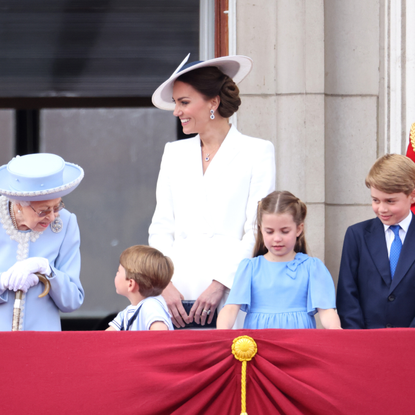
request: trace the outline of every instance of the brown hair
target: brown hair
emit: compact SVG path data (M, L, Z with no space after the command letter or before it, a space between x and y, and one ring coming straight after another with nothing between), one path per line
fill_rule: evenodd
M220 103L217 111L223 118L228 118L234 114L238 109L241 103L241 100L239 96L239 89L232 79L217 68L218 67L207 67L199 68L184 74L177 78L177 81L180 81L190 85L209 100L217 96L220 98Z
M170 258L165 256L155 248L143 245L135 245L124 250L120 257L120 263L125 270L126 274L126 279L132 279L138 283L140 294L145 297L156 296L161 294L171 280L174 270L173 264Z
M411 194L415 187L415 164L412 160L405 156L397 154L385 154L385 155L377 159L371 168L365 180L365 183L368 188L372 187L376 189L389 194L396 193L403 193L408 196Z
M307 212L307 208L305 204L291 193L287 191L274 191L260 201L257 208L256 233L256 239L253 253L253 257L256 257L260 255L265 255L268 251L264 243L262 235L261 228L263 214L277 214L290 213L293 217L293 219L297 226L301 225L305 220ZM295 252L301 252L307 255L307 248L304 229L298 237L294 249Z

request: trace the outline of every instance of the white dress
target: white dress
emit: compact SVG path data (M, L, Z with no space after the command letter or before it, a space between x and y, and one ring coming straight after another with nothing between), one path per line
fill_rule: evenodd
M258 201L275 189L275 154L273 144L269 141L242 135L233 125L204 175L201 156L201 144L199 136L166 144L162 160L157 186L157 205L149 230L149 245L158 249L173 260L175 269L172 282L186 300L196 300L200 295L215 279L230 289L239 263L243 258L251 257L254 244L254 226Z

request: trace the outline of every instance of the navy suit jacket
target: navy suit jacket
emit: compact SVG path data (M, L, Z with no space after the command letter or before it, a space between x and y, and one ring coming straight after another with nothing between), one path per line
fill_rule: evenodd
M391 327L415 327L415 219L413 213L412 219L407 232L393 279L392 280L385 237L384 227L381 221L377 218L362 222L349 227L345 235L340 270L337 295L337 308L343 328L360 329L369 329Z

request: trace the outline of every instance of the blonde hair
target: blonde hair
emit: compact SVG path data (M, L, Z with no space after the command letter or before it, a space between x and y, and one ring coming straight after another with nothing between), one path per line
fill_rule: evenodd
M265 255L268 251L265 246L261 230L261 227L263 214L277 214L290 213L297 226L303 224L305 220L307 212L307 208L305 204L291 193L287 191L274 191L260 201L257 208L256 233L256 239L253 253L253 257L256 257L260 255ZM294 249L295 252L301 252L307 254L307 247L304 228L302 232L298 237Z
M174 271L174 267L170 258L165 256L155 248L143 245L135 245L124 250L120 257L120 263L126 271L126 279L132 279L138 283L140 294L145 297L155 296L160 295L169 283L172 277Z
M415 164L412 160L405 156L397 154L385 154L385 155L377 159L371 168L365 180L365 185L369 188L373 187L378 190L389 194L396 193L403 193L408 196L411 194L415 187Z

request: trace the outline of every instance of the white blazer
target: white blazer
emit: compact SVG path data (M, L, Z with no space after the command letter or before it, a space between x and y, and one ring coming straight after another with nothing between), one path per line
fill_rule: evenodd
M255 240L253 231L258 201L275 189L275 154L273 144L269 141L242 135L233 125L221 146L204 174L202 165L201 144L199 136L166 144L161 164L156 193L157 204L149 231L149 244L171 258L174 264L175 270L172 282L186 300L196 300L214 279L231 289L238 263L244 258L251 257Z

